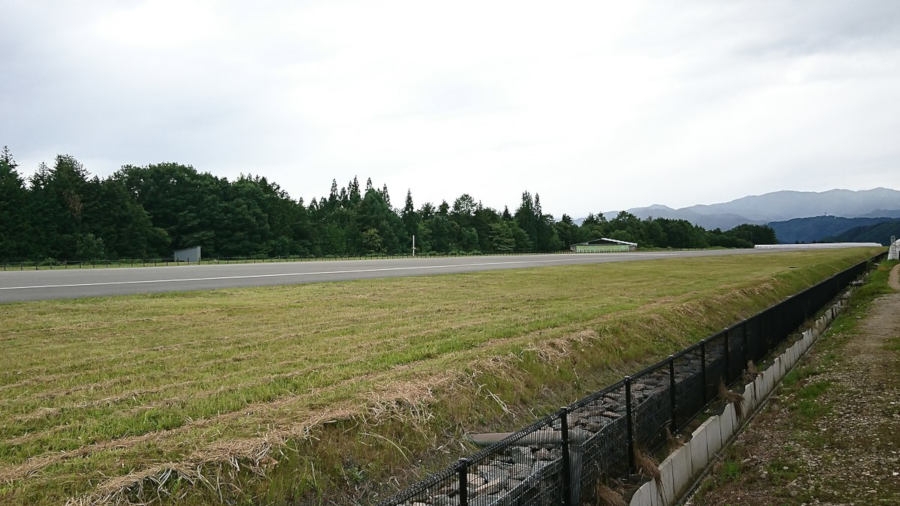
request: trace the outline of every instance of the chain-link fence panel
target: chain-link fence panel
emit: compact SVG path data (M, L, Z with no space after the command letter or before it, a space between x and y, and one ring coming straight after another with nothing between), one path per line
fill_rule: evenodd
M577 414L590 425L599 430L587 432L589 436L575 446L580 462L579 474L573 482L577 483L578 488L577 492L582 504L586 503L593 504L593 495L596 484L609 478L627 475L630 471L629 450L629 434L626 413L626 393L623 381L610 388L604 390L602 395L592 396L590 402L581 402L572 410L572 414Z

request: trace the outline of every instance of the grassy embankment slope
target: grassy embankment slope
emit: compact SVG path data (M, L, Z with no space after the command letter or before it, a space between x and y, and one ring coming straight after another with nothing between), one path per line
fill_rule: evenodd
M71 498L83 500L178 498L196 504L229 498L263 503L384 493L377 484L393 474L405 481L453 460L461 454L460 437L465 430L515 428L578 397L876 253L857 249L606 264L280 287L0 305L0 503L59 503Z

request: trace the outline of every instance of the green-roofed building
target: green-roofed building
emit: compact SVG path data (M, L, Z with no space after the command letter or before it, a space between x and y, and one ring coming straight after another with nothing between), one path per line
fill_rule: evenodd
M578 253L602 253L625 252L633 251L637 249L637 243L630 242L607 238L601 238L582 243L578 243L570 246L571 251Z

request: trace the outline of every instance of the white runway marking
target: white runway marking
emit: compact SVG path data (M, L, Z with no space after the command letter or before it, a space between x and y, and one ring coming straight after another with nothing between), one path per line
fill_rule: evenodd
M33 285L28 286L0 287L0 290L14 290L105 286L150 284L159 283L198 282L207 281L251 279L304 276L383 272L413 270L454 268L462 266L473 267L543 263L560 263L556 260L530 261L489 262L470 264L421 265L417 266L325 271L281 273L268 274L190 278L182 278L104 282L68 284Z

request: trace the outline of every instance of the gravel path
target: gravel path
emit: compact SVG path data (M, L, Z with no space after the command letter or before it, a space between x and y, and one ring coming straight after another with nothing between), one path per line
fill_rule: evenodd
M853 330L832 329L818 342L772 398L767 406L738 437L688 504L698 506L787 504L792 505L900 505L900 293L892 293L876 298L868 308L850 311L859 322ZM890 285L900 292L900 269L899 264L891 272Z

